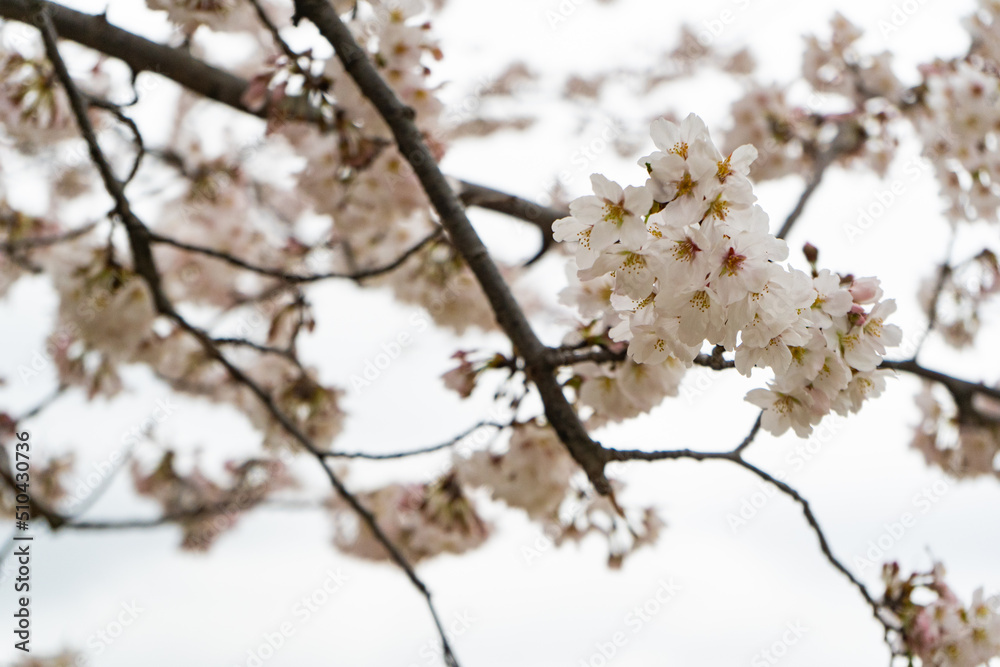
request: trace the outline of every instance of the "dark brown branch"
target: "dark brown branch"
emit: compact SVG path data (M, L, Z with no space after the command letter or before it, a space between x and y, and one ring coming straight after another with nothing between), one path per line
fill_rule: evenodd
M917 376L943 385L952 396L961 417L977 421L995 421L979 411L973 403L973 397L978 394L1000 401L1000 389L988 386L982 383L975 383L957 378L938 371L927 369L913 359L903 361L883 360L878 368L897 370L913 374Z
M248 271L279 279L291 284L298 284L316 282L331 279L348 279L357 281L378 276L393 271L431 242L441 237L441 228L437 228L433 232L405 251L397 258L385 265L349 273L333 272L314 274L292 274L280 269L257 266L228 253L204 246L186 243L154 232L147 233L151 242L171 246L183 250L208 256Z
M868 591L864 584L855 577L832 552L831 548L820 525L807 500L796 490L784 482L737 456L735 460L742 467L752 472L765 481L772 483L780 490L800 504L807 521L817 536L821 550L831 564L846 577L857 588L871 608L875 618L889 631L890 627L882 617L880 611L880 606Z
M296 0L293 21L298 22L305 18L312 22L333 47L347 72L390 127L400 151L413 168L452 242L479 282L501 327L524 360L528 378L536 385L543 402L547 418L572 456L583 469L598 492L606 496L612 490L604 473L605 457L601 446L592 440L557 382L547 356L548 349L539 340L482 242L468 220L462 204L441 172L415 123L413 109L403 105L385 82L331 5L323 0Z
M603 363L624 361L627 357L626 349L616 350L598 345L583 348L577 347L570 347L550 348L548 352L548 359L550 364L557 367L573 365L586 362ZM717 345L711 354L698 354L692 362L696 365L702 366L716 370L723 370L735 367L735 362L722 356L724 349Z
M124 180L124 184L130 183L138 172L146 152L144 141L141 132L133 119L125 114L117 104L89 95L83 95L88 105L108 112L129 129L136 148L136 155L129 173Z
M517 196L463 180L460 182L461 188L459 197L465 206L474 206L498 212L530 223L538 227L542 237L540 250L525 264L530 265L542 257L555 244L552 228L554 222L569 215L568 211L543 206Z
M437 628L443 645L448 646L446 635L429 590L417 574L405 556L379 525L373 513L365 507L355 495L349 491L324 458L324 453L318 449L297 425L279 408L270 394L226 358L205 332L191 325L175 313L171 316L183 329L194 336L202 345L208 355L223 366L234 381L248 388L286 432L318 461L332 486L348 504L387 552L391 560L404 572L411 583L423 596Z
M156 269L148 239L149 232L133 213L124 192L124 185L117 178L102 151L87 113L87 103L75 85L58 50L56 29L49 14L50 6L40 0L36 0L39 11L31 16L40 31L47 55L59 80L62 84L81 133L87 145L91 159L97 168L105 188L115 203L115 213L124 225L132 252L135 271L148 283L158 311L166 313L172 310L160 286L160 277Z

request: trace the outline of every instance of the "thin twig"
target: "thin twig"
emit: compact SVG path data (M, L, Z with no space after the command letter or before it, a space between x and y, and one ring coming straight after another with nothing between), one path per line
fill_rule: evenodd
M128 184L133 180L138 171L146 152L144 141L141 133L135 121L121 110L120 106L107 100L84 94L83 96L89 106L102 109L110 113L120 122L128 127L136 147L136 154L131 168L123 183Z
M779 230L775 235L777 239L785 239L804 211L808 202L821 183L827 169L836 157L836 153L832 150L825 150L818 156L814 164L812 175L794 207L787 217Z
M453 446L481 428L488 428L503 429L511 425L493 422L479 422L461 433L444 442L408 451L379 454L360 452L341 452L337 451L324 453L324 457L329 458L363 459L372 460L381 460L396 459L426 454L442 450Z
M890 360L883 360L878 368L897 370L913 374L917 376L943 385L952 396L960 415L978 422L984 421L988 422L996 420L982 413L976 407L973 401L973 397L978 394L1000 401L1000 388L987 386L981 382L975 383L924 367L915 360L911 359L902 361Z
M15 420L15 424L28 419L35 417L47 408L66 392L70 385L61 384L47 396L34 406L28 410Z
M744 450L753 443L762 425L763 411L761 411L751 429L744 439L732 452L736 456L742 457Z
M271 35L274 42L290 60L294 64L301 55L293 50L282 37L279 30L270 18L258 0L249 0L253 6L257 14L259 19Z
M102 531L143 529L154 528L192 519L202 518L225 514L233 513L235 503L230 500L189 510L173 512L156 517L141 519L73 520L65 524L64 529ZM269 501L265 500L255 504L254 509L266 508L277 509L295 509L308 508L322 509L322 504L300 502L282 501Z
M0 242L0 249L7 253L14 252L23 249L28 249L38 247L47 247L75 239L88 233L99 223L95 221L83 225L80 227L58 234L28 237L21 238Z
M924 332L918 341L912 356L914 360L918 359L921 350L935 328L939 314L939 303L941 294L952 272L951 259L957 238L957 225L953 224L943 263L938 268L938 274L929 305L928 314L928 320Z
M759 430L762 416L760 414L749 433L737 447L728 452L704 452L687 449L651 451L635 450L608 450L609 459L617 461L637 460L648 461L691 459L698 461L715 460L723 460L731 462L751 472L764 480L773 484L781 491L799 503L806 519L819 541L820 548L826 559L854 585L871 608L874 616L885 629L887 638L889 632L899 630L884 619L881 614L881 607L864 586L833 553L829 543L809 503L799 492L789 485L744 459L742 453L752 441Z
M291 350L278 348L257 343L244 338L213 338L212 342L217 345L228 345L240 347L246 347L265 354L270 354L283 357L301 369L302 365L299 359Z
M281 269L257 266L223 251L184 242L153 232L147 233L151 242L170 246L190 252L205 255L251 272L279 279L291 284L301 284L333 279L347 279L357 281L382 275L393 271L430 243L440 237L443 230L439 227L387 264L350 273L334 272L311 274L299 274L289 273Z

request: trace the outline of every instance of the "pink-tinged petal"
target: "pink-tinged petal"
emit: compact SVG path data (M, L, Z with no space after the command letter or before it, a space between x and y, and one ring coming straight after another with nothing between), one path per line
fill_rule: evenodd
M882 291L879 285L879 279L872 277L856 278L853 282L849 289L856 303L863 304L874 302L881 298Z

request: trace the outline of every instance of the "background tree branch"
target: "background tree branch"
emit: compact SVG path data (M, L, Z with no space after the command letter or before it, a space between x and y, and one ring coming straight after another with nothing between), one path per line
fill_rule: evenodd
M538 338L468 219L462 205L438 167L414 121L414 111L400 102L354 39L331 5L321 0L298 0L293 21L309 18L334 48L345 68L362 92L377 109L392 131L401 152L413 168L454 245L475 275L484 291L499 324L525 362L527 376L538 388L549 421L578 464L583 468L594 487L602 495L612 491L604 472L605 459L600 446L592 440L557 382L547 356L548 350Z

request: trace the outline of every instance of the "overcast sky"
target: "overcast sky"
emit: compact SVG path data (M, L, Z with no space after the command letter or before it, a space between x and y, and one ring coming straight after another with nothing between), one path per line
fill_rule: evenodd
M623 466L617 473L629 483L624 504L655 503L668 526L656 548L639 552L619 571L608 571L602 541L556 549L519 511L483 504L498 533L482 548L465 556L436 558L418 569L433 592L463 667L601 665L613 646L612 666L771 665L761 651L781 652L780 664L819 667L887 664L881 630L857 590L825 560L798 507L786 497L766 495L755 478L727 463L681 461ZM332 549L330 518L320 510L262 509L245 518L207 554L180 554L178 530L48 534L37 525L32 564L33 651L43 654L75 648L98 667L132 667L138 664L244 666L287 627L279 649L260 664L270 667L313 665L408 667L438 664L436 638L423 601L397 569L348 558ZM567 190L583 195L592 170L631 184L644 180L634 161L652 146L647 139L630 160L602 151L582 169L572 159L607 127L597 118L618 119L640 136L657 113L700 113L719 136L737 86L709 73L652 100L623 95L584 115L552 100L561 76L652 62L674 41L681 20L718 33L715 45L725 51L748 45L761 64L760 79L783 81L797 74L805 33L828 34L828 18L837 9L866 30L863 47L896 52L898 75L913 81L915 63L962 52L968 43L958 20L971 11L972 2L746 0L690 3L621 0L607 5L590 0L453 0L434 24L446 58L434 68L446 102L457 106L483 80L519 58L543 77L509 105L511 114L541 114L536 127L454 147L443 162L447 173L534 198L557 173L568 170ZM899 559L906 569L927 569L932 557L944 561L956 590L967 600L978 585L1000 593L1000 485L990 481L955 482L929 469L908 446L918 383L904 376L852 420L825 422L809 453L795 436L759 436L748 458L772 473L781 473L811 501L835 552L877 596L881 560ZM887 294L901 303L895 320L911 332L921 323L915 306L916 268L940 261L946 229L930 212L942 209L929 170L912 180L904 170L919 150L905 145L887 180L832 170L789 241L795 263L806 239L821 247L823 264L837 271L881 276ZM236 412L173 396L140 368L125 373L131 394L89 404L73 393L29 425L36 455L76 448L81 480L120 448L121 437L168 399L173 413L156 428L157 441L199 452L205 466L254 451L255 435ZM428 330L420 335L368 390L347 396L348 426L337 445L346 450L397 451L446 440L489 413L489 390L461 403L439 381L455 348L505 349L503 338L472 333L460 338ZM684 394L645 417L594 435L608 446L723 449L738 444L755 419L756 409L741 400L746 390L763 382L695 368L687 377ZM315 286L319 325L300 350L331 381L343 384L408 326L413 310L396 304L383 292L362 294L349 284ZM57 301L43 279L23 279L0 305L1 376L15 379L51 326ZM444 454L400 463L353 464L347 483L359 490L393 479L425 479L449 460ZM498 255L520 257L532 254L536 236L519 225L476 212L474 220ZM123 474L87 514L91 518L156 516L154 503L135 499ZM906 192L862 237L849 242L844 228L892 182L901 180ZM925 352L934 365L973 379L1000 362L996 348L962 360L931 342ZM764 209L779 223L799 195L801 180L791 178L755 188ZM16 413L51 391L55 379L48 376L0 388L0 403ZM563 283L564 256L552 255L527 280L554 294ZM329 491L310 460L295 467L317 500ZM110 20L137 26L145 14L124 12L113 2ZM4 579L0 617L11 619L11 580ZM125 618L130 624L108 644L99 637ZM138 110L145 123L155 124L157 108L148 104ZM893 533L905 512L916 519L898 538ZM866 553L881 540L886 547L871 566ZM99 13L105 2L75 2L72 6ZM0 661L13 662L9 638L0 646ZM148 24L149 35L162 34L162 24Z

